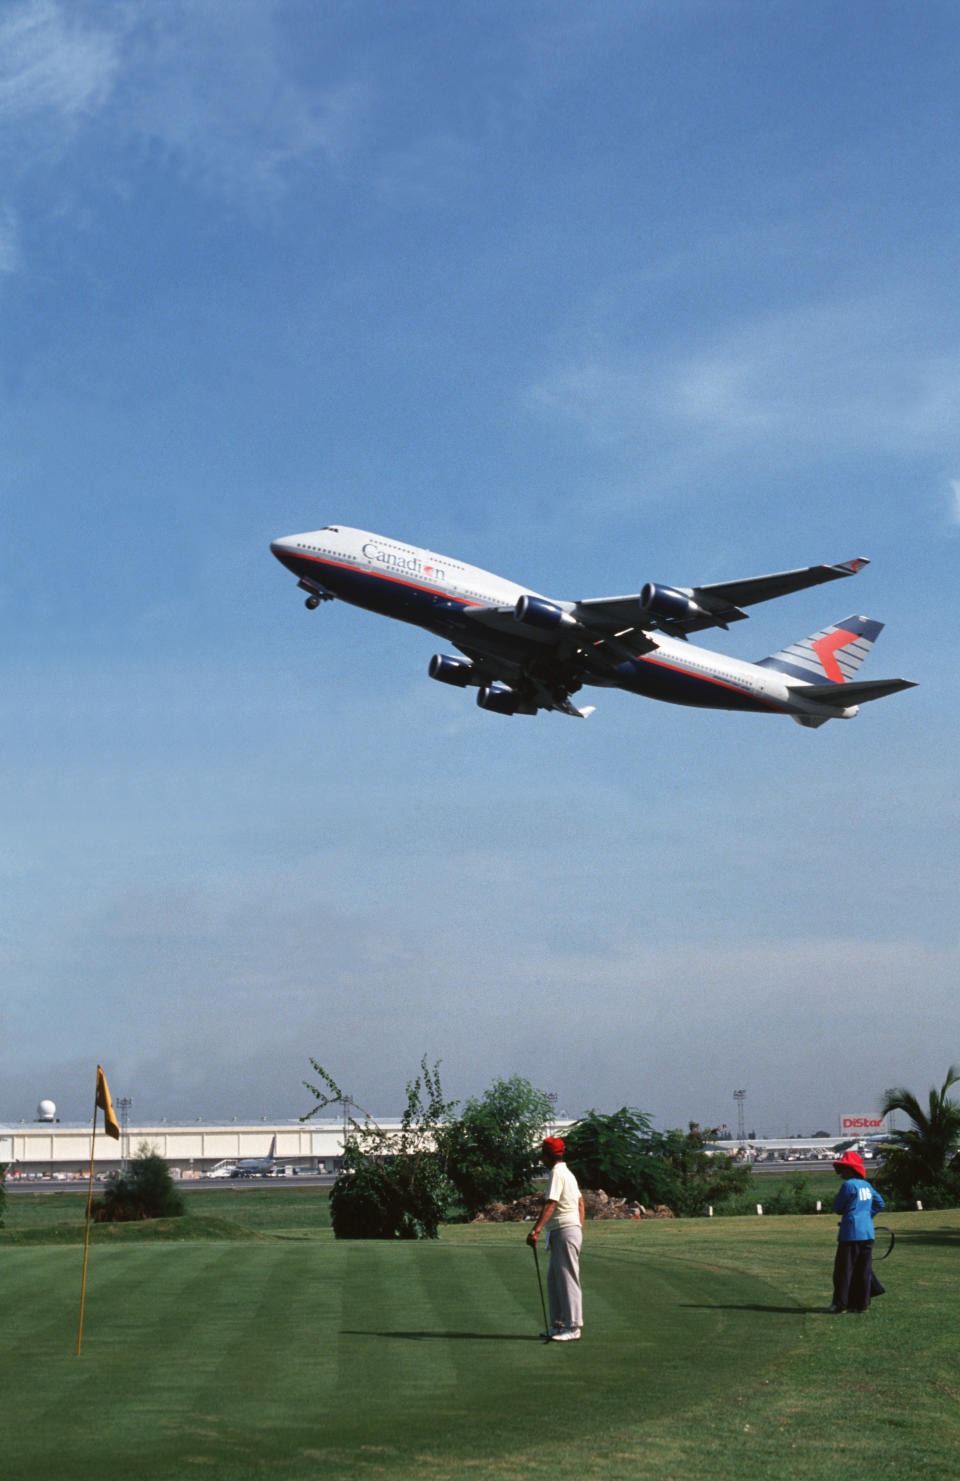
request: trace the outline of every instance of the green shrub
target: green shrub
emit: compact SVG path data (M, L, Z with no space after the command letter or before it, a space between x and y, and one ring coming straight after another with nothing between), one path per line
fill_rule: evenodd
M518 1076L495 1080L481 1098L466 1101L460 1117L439 1128L437 1140L444 1159L447 1174L470 1218L493 1201L510 1202L532 1191L532 1179L540 1165L540 1144L554 1112L548 1096L522 1077Z
M125 1170L107 1176L105 1192L93 1202L93 1217L96 1222L118 1222L178 1216L184 1214L184 1201L173 1183L166 1160L143 1145Z
M677 1193L676 1182L666 1162L652 1151L650 1118L641 1111L627 1106L607 1115L591 1110L565 1134L566 1159L581 1187L605 1191L610 1197L634 1199L647 1206L674 1203Z
M951 1168L945 1170L940 1178L915 1183L904 1189L889 1190L878 1178L876 1183L884 1192L887 1199L887 1208L891 1211L914 1210L919 1200L924 1210L950 1209L960 1207L960 1169Z
M763 1180L755 1179L752 1186L734 1195L718 1201L713 1208L716 1216L736 1216L755 1213L756 1205L761 1204L765 1215L812 1214L816 1212L817 1196L802 1173L794 1173L780 1183L765 1186Z
M439 1077L439 1063L431 1070L423 1056L420 1075L407 1085L407 1104L398 1133L385 1132L368 1117L364 1124L351 1119L351 1130L345 1141L341 1170L330 1194L331 1220L336 1238L414 1239L439 1237L439 1224L446 1219L454 1190L446 1177L437 1144L440 1126L454 1104L443 1101ZM327 1071L312 1059L311 1063L328 1088L324 1090L304 1082L318 1100L317 1106L304 1120L333 1102L344 1104L348 1101Z
M336 1238L397 1239L438 1238L440 1225L446 1218L452 1192L436 1154L371 1156L358 1147L351 1149L348 1143L344 1169L339 1175L329 1197L331 1220Z
M674 1185L674 1192L668 1201L675 1214L682 1217L695 1217L705 1215L709 1206L716 1206L747 1191L751 1178L751 1170L748 1164L738 1164L725 1154L711 1152L708 1147L719 1135L719 1128L703 1129L696 1123L690 1122L686 1133L676 1130L654 1134L650 1139L650 1154L662 1161Z
M6 1184L7 1165L0 1164L0 1228L4 1227L4 1213L7 1193Z

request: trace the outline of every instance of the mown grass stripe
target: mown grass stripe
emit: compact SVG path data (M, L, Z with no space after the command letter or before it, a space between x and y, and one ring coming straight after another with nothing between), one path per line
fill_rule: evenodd
M584 1341L563 1348L511 1336L538 1302L532 1258L517 1228L450 1229L436 1245L345 1245L323 1240L107 1246L93 1272L94 1324L82 1359L73 1356L80 1269L76 1249L7 1248L0 1252L0 1390L4 1399L3 1481L103 1481L104 1474L134 1473L144 1481L180 1481L196 1472L216 1481L440 1481L444 1477L551 1477L551 1481L689 1481L707 1472L716 1481L759 1481L788 1472L795 1481L817 1481L839 1465L850 1481L897 1475L899 1481L954 1481L960 1438L954 1332L946 1319L960 1234L960 1214L916 1217L884 1274L892 1290L865 1319L825 1319L811 1309L823 1297L835 1233L829 1221L797 1218L637 1227L593 1226L587 1230L583 1268L588 1317ZM101 1325L108 1291L121 1306L110 1329ZM849 1431L851 1374L857 1385L856 1436ZM563 1432L563 1447L543 1447L544 1432Z

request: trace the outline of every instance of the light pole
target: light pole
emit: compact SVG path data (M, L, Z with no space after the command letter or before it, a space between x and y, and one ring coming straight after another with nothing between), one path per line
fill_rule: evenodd
M733 1092L733 1097L737 1105L737 1135L740 1142L745 1141L745 1125L744 1102L747 1093L745 1089L738 1089Z
M129 1155L128 1127L129 1123L129 1112L132 1105L132 1098L125 1096L117 1099L116 1106L120 1116L121 1142L120 1148L121 1156L121 1166L125 1171Z
M368 1119L372 1119L366 1110L348 1094L341 1094L328 1098L326 1104L339 1104L342 1109L341 1167L347 1141L349 1124L351 1120L350 1108L354 1107L365 1115Z

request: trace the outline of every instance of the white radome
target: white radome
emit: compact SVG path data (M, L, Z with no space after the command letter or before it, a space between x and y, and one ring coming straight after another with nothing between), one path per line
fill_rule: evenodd
M44 1099L39 1102L37 1109L37 1117L39 1121L54 1121L56 1112L56 1105L52 1100Z

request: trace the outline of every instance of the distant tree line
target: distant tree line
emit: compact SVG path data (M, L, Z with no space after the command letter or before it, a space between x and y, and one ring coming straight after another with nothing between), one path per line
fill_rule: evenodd
M745 1191L751 1179L750 1167L710 1148L720 1135L720 1128L704 1128L692 1121L685 1132L678 1129L657 1132L646 1114L634 1108L624 1107L610 1115L591 1110L565 1134L568 1161L582 1185L607 1192L612 1197L631 1198L647 1206L665 1205L680 1217L704 1215L712 1205L719 1205Z
M386 1133L370 1119L349 1121L341 1169L330 1197L334 1233L341 1238L436 1238L441 1224L453 1218L471 1218L493 1202L507 1203L531 1192L539 1167L539 1143L554 1119L550 1098L521 1076L495 1080L483 1095L460 1104L443 1097L438 1062L431 1069L424 1055L418 1075L407 1085L407 1103L399 1132ZM679 1217L745 1212L748 1206L752 1169L713 1149L721 1130L689 1123L686 1130L656 1131L647 1113L625 1105L610 1114L591 1109L565 1133L566 1159L582 1186L650 1206L666 1205ZM941 1088L931 1088L926 1107L904 1086L885 1091L882 1114L901 1110L912 1122L908 1130L890 1134L875 1181L892 1207L912 1207L918 1198L928 1209L960 1205L960 1104L947 1093L960 1081L960 1067L951 1066ZM815 1200L801 1174L763 1199L767 1212L812 1212ZM311 1059L321 1085L304 1082L317 1101L306 1120L333 1103L348 1103L331 1075Z
M431 1069L424 1056L419 1073L406 1087L407 1101L399 1132L385 1132L371 1119L350 1119L339 1173L331 1194L331 1218L337 1238L436 1238L441 1224L455 1217L471 1218L493 1202L508 1203L531 1192L540 1166L539 1145L554 1119L550 1098L524 1078L497 1079L481 1097L467 1100L455 1116L458 1103L444 1099L437 1062ZM750 1183L750 1168L708 1148L719 1132L690 1122L687 1131L656 1132L645 1112L627 1106L607 1116L593 1109L565 1133L567 1160L582 1187L605 1191L610 1197L630 1198L648 1206L665 1205L681 1217L705 1213L708 1206L740 1195ZM304 1120L346 1100L332 1075L314 1060L310 1060L321 1084L304 1083L318 1102Z

